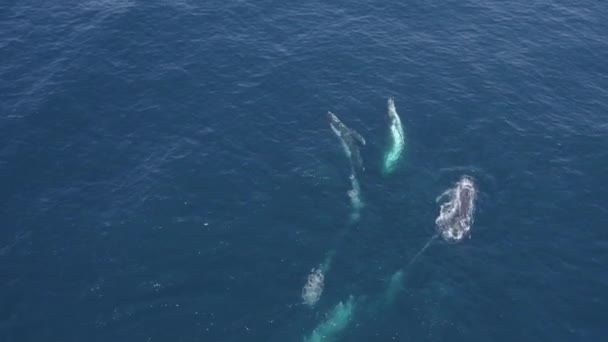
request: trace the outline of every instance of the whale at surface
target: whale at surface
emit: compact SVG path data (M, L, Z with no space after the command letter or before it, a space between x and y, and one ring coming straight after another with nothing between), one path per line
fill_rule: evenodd
M398 165L405 148L405 137L402 122L396 110L395 104L393 98L388 98L388 111L390 135L390 142L384 156L383 167L384 174L392 173Z
M363 163L359 148L359 144L366 145L366 141L359 133L343 124L334 113L328 112L328 118L331 129L340 140L346 155L348 157L352 167L356 169L364 170Z
M357 175L359 170L364 171L363 163L359 147L359 145L365 145L366 141L359 133L343 124L335 114L328 112L328 118L331 129L339 139L350 164L350 173L349 177L352 189L346 192L350 200L352 209L351 218L351 223L355 223L359 221L360 217L360 212L364 205L361 194L361 190Z

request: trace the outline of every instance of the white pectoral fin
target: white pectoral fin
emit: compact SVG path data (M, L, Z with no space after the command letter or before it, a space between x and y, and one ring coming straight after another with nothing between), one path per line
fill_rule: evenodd
M352 133L351 131L353 137L357 140L363 145L366 145L366 140L357 132L353 130Z

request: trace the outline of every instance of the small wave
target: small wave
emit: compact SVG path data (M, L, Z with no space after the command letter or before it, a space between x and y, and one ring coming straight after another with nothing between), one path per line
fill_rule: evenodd
M467 235L470 230L473 220L477 191L473 179L468 176L463 176L454 188L448 190L437 198L438 203L447 197L447 202L440 205L440 212L435 222L439 233L445 241L458 241Z

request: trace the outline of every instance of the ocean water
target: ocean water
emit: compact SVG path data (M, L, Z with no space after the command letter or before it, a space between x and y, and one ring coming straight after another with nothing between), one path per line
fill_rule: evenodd
M54 1L6 0L0 6L0 341L304 341L320 324L340 330L324 341L599 341L608 339L608 270L608 187L608 3L590 0L330 1L60 0ZM414 262L406 266L435 233L439 196L463 175L471 175L480 191L469 237L451 244L436 238ZM358 176L364 203L358 223L349 222L349 163L326 120L330 110L368 140L361 152L366 170ZM393 96L407 136L405 154L395 173L382 174L382 159L389 140L386 100ZM314 307L302 305L301 290L311 269L322 263L329 252L333 257L321 298ZM388 284L401 283L399 291L390 291L389 303L377 305ZM336 308L347 321L334 324L329 316Z

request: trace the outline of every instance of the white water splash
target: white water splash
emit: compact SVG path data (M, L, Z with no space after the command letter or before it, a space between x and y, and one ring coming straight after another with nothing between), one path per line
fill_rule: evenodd
M454 188L448 190L437 198L437 203L447 197L448 201L440 205L440 212L435 222L439 233L445 241L460 241L463 237L467 236L473 222L473 218L475 207L475 203L477 192L473 179L468 176L463 176Z
M324 288L324 277L323 272L320 268L318 269L313 268L310 274L307 279L307 281L302 290L302 299L304 300L304 304L311 306L313 306L317 303L321 296Z

